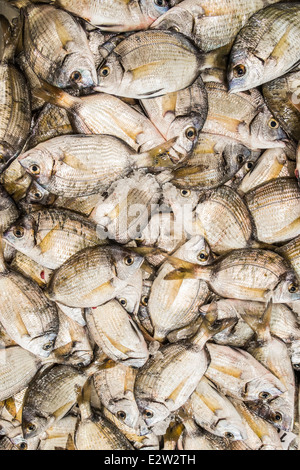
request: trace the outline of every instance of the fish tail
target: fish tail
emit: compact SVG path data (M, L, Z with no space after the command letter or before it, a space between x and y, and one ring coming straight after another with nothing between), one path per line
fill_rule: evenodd
M170 155L170 151L177 139L176 137L155 147L147 152L142 153L138 155L135 163L137 168L174 168L175 164L171 159Z
M40 80L42 87L40 88L35 88L32 92L36 98L40 98L47 102L60 107L68 110L74 107L76 104L81 103L80 99L72 96L63 90L50 84L43 80Z
M256 334L259 339L265 340L270 337L270 325L272 314L272 310L273 306L272 299L266 304L266 308L261 318L252 315L248 313L241 313L242 318L248 325Z
M203 348L207 341L208 341L217 334L228 328L234 326L237 322L237 318L233 317L225 318L218 321L217 316L212 313L205 316L201 325L198 331L192 340L193 343Z
M1 54L1 62L4 63L9 62L14 56L16 51L19 44L19 40L21 36L22 28L22 17L18 18L16 26L12 29L8 20L4 15L0 15L0 23L2 34L3 40L3 44Z
M166 275L164 279L167 280L195 279L208 280L210 279L210 267L208 266L202 267L197 264L195 264L176 258L177 257L168 256L167 259L168 263L172 265L175 269L175 270Z

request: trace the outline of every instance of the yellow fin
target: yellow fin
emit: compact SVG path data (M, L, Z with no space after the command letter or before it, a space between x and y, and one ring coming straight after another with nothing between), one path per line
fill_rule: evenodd
M6 400L5 401L5 406L8 412L15 418L17 414L16 408L15 401L13 397L10 398Z
M64 49L65 49L68 43L73 42L74 42L74 39L72 37L61 22L60 22L58 18L54 19L55 23L56 31L61 42L63 50Z
M136 80L156 74L158 69L158 67L163 67L165 61L163 61L159 60L159 61L150 62L128 71L132 74L133 80Z
M184 379L175 389L169 396L166 401L171 401L175 404L177 399L182 391L186 383L186 379Z
M219 365L215 365L214 364L213 369L218 371L226 375L239 379L241 378L242 372L240 369L232 367L231 368L224 366Z
M55 411L52 415L55 419L55 422L64 416L65 416L75 403L74 401L71 401L63 405Z
M64 152L63 155L64 155L63 162L70 167L74 169L79 170L86 171L86 165L84 164L77 158L73 155L70 154L66 152Z
M122 345L105 334L105 336L113 346L114 347L122 353L126 355L131 352L132 352L132 350Z
M288 35L289 37L291 30L295 27L293 26L295 25L291 24L283 35L278 42L270 55L267 60L267 62L275 59L276 61L286 54L290 46L290 42L288 39Z
M52 248L53 248L53 232L57 230L59 230L60 227L59 222L55 227L51 229L43 239L37 246L39 247L42 254L46 253L47 252Z
M82 301L84 301L97 294L108 295L112 295L112 298L115 290L115 289L113 285L113 280L115 279L111 279L111 280L105 283L104 283L85 295L81 297Z

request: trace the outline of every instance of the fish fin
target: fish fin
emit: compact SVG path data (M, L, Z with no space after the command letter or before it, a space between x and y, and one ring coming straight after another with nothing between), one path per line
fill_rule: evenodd
M82 103L81 99L70 95L68 93L61 89L52 85L41 79L40 80L42 87L40 88L35 88L31 91L34 97L43 99L45 102L53 104L63 108L69 110L73 108L78 104Z
M186 384L186 379L184 379L172 392L168 397L166 400L166 402L171 402L175 404L176 402L176 401L180 395L180 394L184 388Z
M67 344L56 349L55 350L55 357L61 357L59 356L67 357L70 355L73 348L73 346L74 342L72 341L68 343Z
M222 67L226 70L228 56L230 53L234 41L230 42L232 43L226 44L226 45L213 50L214 51L206 52L203 56L203 63L201 66L201 70L210 69L215 69L213 68L219 69Z
M5 401L5 407L9 413L9 414L15 418L16 418L17 414L17 412L14 398L12 397L11 397L6 400Z
M74 405L74 402L72 401L63 405L56 410L49 418L50 418L50 422L54 423L55 422L67 414ZM49 428L51 425L50 423L50 425Z
M270 329L270 325L272 314L273 302L271 297L268 301L263 315L259 318L248 313L240 313L241 317L256 334L259 340L266 341L271 338Z
M198 279L209 280L210 276L208 267L200 267L199 265L188 262L177 258L172 256L168 256L166 261L173 266L175 270L166 275L164 279L167 280L193 279Z
M106 292L108 296L113 294L115 290L114 283L115 279L113 278L107 282L102 284L102 285L97 287L93 290L82 297L83 302L84 301L94 295L101 292L102 295L103 293L103 296Z
M10 61L14 56L19 42L19 38L21 34L22 19L21 17L17 19L17 25L12 29L8 20L4 15L0 15L0 21L1 29L2 33L3 43L1 54L1 62L4 63Z
M68 153L69 152L63 152L63 162L70 167L77 170L81 170L85 171L86 170L86 166L77 158L73 155Z
M15 325L18 331L22 338L29 337L30 337L30 335L24 322L21 316L18 312L15 312L16 317L15 320Z
M177 136L155 147L147 152L142 153L137 155L135 165L138 168L174 168L175 165L171 159L169 152L172 148L177 139Z
M212 314L211 316L204 317L203 322L202 322L198 331L192 339L191 341L201 347L205 345L207 341L214 337L217 334L228 328L232 327L238 321L237 317L226 318L219 320Z
M4 242L3 235L0 231L0 273L4 273L8 271L4 258Z
M266 61L266 64L275 60L276 62L283 56L288 52L288 47L289 49L290 42L288 39L288 37L290 33L294 26L292 23L286 30L279 40L276 44L276 45L272 52Z
M56 31L61 42L63 50L64 49L67 49L66 48L69 42L70 43L74 42L74 38L72 38L72 37L61 22L60 22L57 17L54 21L55 21L55 25Z
M177 178L182 178L187 176L192 175L206 171L209 167L209 165L200 165L196 166L189 166L181 168L175 169L176 170L172 171L172 175L175 181L176 181Z
M276 237L282 237L291 238L291 233L289 232L296 230L294 229L298 229L299 231L300 223L300 217L299 217L293 221L293 222L286 226L282 229L280 231L276 232Z
M53 231L58 230L60 229L59 222L54 228L50 230L40 243L36 245L39 247L40 251L43 254L50 250L49 249L53 247Z
M66 450L72 451L76 450L76 449L73 438L71 434L68 434L68 437L66 445Z

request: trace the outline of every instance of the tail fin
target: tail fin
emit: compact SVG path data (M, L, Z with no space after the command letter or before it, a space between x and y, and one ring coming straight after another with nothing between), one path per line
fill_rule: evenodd
M142 153L138 155L135 163L137 168L174 168L175 164L171 159L169 152L172 148L177 139L177 137L163 143L147 152Z
M199 346L204 347L207 341L217 334L226 329L231 327L237 323L237 317L230 317L219 320L218 319L214 312L210 312L207 316L205 316L199 330L191 341Z
M81 99L70 95L63 90L50 84L43 80L40 80L42 87L40 88L35 88L32 92L36 98L40 98L47 102L65 109L69 110L77 104L81 104Z
M268 303L265 311L261 318L251 315L247 313L241 313L242 318L250 327L256 334L258 338L264 341L268 340L270 337L270 323L272 314L272 310L273 304L271 299Z
M17 20L17 24L12 28L8 20L4 15L0 15L0 25L2 33L2 38L3 38L1 46L1 62L4 63L8 62L13 59L18 45L22 30L22 19L20 16Z
M210 266L201 267L197 264L195 264L176 258L177 257L167 256L167 262L171 264L176 269L165 276L164 280L173 280L194 279L199 279L209 281L210 279Z

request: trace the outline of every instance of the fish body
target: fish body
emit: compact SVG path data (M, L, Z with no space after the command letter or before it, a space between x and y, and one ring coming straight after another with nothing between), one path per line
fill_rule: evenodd
M202 57L197 48L181 33L165 31L148 30L136 33L123 40L108 56L98 70L98 84L95 90L125 97L138 99L151 98L178 91L191 85L200 74L199 67L202 61ZM176 61L176 74L173 66L174 60Z

